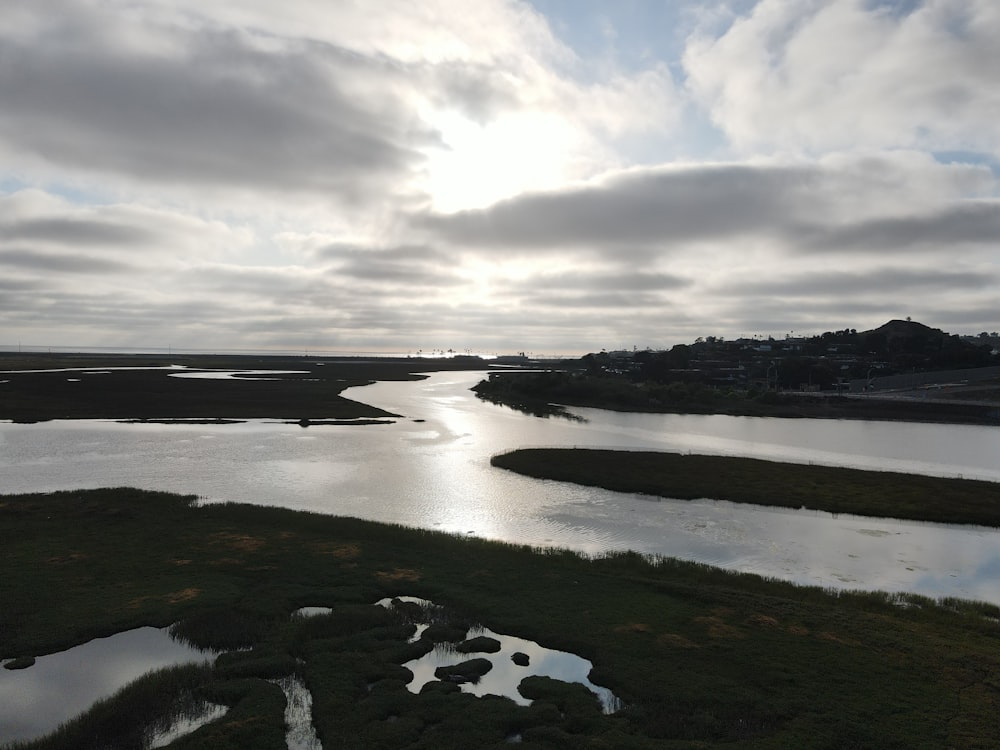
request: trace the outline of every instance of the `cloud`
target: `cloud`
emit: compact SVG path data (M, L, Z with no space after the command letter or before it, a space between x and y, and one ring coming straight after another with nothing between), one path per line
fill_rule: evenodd
M382 287L413 289L420 288L441 289L463 284L463 280L455 274L454 257L442 251L425 245L407 245L385 248L333 244L322 248L315 253L315 257L330 264L325 273L329 278L351 283L373 284Z
M737 18L721 36L704 35L690 40L683 59L689 90L735 147L745 152L775 149L818 153L849 148L896 148L961 149L996 154L1000 148L1000 136L992 125L1000 111L1000 96L992 73L1000 67L1000 48L994 42L1000 27L1000 6L990 0L932 0L904 5L858 0L809 0L797 3L762 0L749 15Z
M442 239L465 246L538 251L574 251L614 257L624 252L633 258L653 253L669 256L697 243L770 239L795 253L804 245L835 251L874 246L885 252L908 248L917 242L989 243L997 234L997 203L974 202L962 196L994 182L985 168L945 166L905 156L838 158L819 164L712 164L627 170L593 183L554 191L524 194L484 209L419 216L416 224Z
M132 268L129 264L102 258L91 258L68 254L54 253L40 253L28 250L0 248L0 266L20 267L48 274L56 273L93 274L122 273Z
M851 226L831 229L820 232L815 236L805 238L811 248L826 250L888 253L921 251L928 252L954 251L965 246L976 245L992 248L1000 234L1000 201L962 203L942 208L929 215L878 218L860 221Z
M121 269L180 262L186 258L225 255L248 244L250 238L245 231L216 220L210 221L175 211L156 209L136 204L80 205L38 190L25 190L0 196L0 251L19 254L22 264L27 264L28 256L35 253L43 266L45 259L72 258L74 263L119 264Z
M936 292L979 291L994 288L1000 279L997 274L980 270L958 271L935 269L913 269L904 267L882 266L862 271L834 270L800 273L774 278L731 281L720 291L744 298L749 295L790 299L817 298L824 295L862 297L891 293L927 294Z
M59 165L92 174L116 174L131 181L244 188L266 191L326 192L355 201L386 187L386 181L418 166L421 159L413 144L433 136L419 127L393 90L391 68L376 61L360 59L334 47L287 43L266 51L235 30L158 28L142 27L161 44L150 52L134 50L130 28L103 30L90 15L46 13L51 22L31 40L7 40L0 72L0 146L15 163ZM65 44L45 44L52 37L71 40Z
M49 218L31 219L12 222L3 227L3 233L6 240L32 240L46 243L88 245L134 245L148 241L152 236L145 228L110 222L58 216Z

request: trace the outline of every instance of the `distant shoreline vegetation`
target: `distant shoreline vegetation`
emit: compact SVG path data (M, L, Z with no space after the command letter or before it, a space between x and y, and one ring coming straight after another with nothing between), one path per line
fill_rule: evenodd
M546 370L536 372L494 373L472 388L480 398L539 416L572 416L564 408L574 406L633 412L695 414L725 414L735 416L879 420L991 425L1000 424L1000 405L995 406L868 397L852 398L835 394L799 394L730 386L716 387L696 382L635 382L625 377L589 374L581 371Z

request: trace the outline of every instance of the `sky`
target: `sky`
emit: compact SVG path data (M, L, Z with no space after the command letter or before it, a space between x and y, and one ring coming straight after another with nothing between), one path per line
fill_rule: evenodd
M0 0L0 346L161 349L579 354L604 349L665 348L703 336L799 336L846 328L866 330L905 316L955 334L1000 329L1000 3L989 0L282 0Z

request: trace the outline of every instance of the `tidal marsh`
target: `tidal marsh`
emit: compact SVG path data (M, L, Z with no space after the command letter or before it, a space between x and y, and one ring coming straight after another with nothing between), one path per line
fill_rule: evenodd
M185 638L223 649L252 648L224 655L190 687L200 699L232 706L226 715L176 742L173 747L284 747L284 696L268 679L296 672L313 695L313 721L324 747L502 747L512 738L535 747L897 747L901 748L982 747L999 744L1000 607L875 593L834 593L678 561L622 552L592 559L559 549L544 550L350 519L231 504L197 506L191 497L117 489L0 497L0 657L39 655L126 628L181 622ZM380 598L415 595L442 605L457 622L474 622L582 656L595 664L590 678L622 699L625 709L605 716L585 687L538 678L522 686L533 705L521 706L506 698L476 698L438 681L415 695L406 689L410 672L400 665L414 657L413 624L404 613L373 606ZM330 606L332 614L311 619L289 616L301 607ZM133 698L126 695L106 711L117 716ZM54 739L31 744L31 748L60 747Z

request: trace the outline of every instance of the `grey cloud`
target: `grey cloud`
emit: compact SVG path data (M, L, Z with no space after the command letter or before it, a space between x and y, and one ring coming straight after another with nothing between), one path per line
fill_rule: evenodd
M252 267L229 265L211 265L205 264L188 268L178 273L176 280L179 288L200 293L209 292L226 297L252 297L262 304L273 301L293 302L300 304L328 298L330 287L320 274L298 267Z
M803 231L803 244L814 249L846 251L909 251L920 247L937 251L956 245L979 244L996 245L1000 240L1000 202L976 202L952 206L927 215L903 217L893 217L865 220L843 227L808 230Z
M656 272L605 272L595 270L589 273L579 272L541 275L532 280L531 285L550 290L612 290L629 292L662 291L682 288L690 285L690 280L676 275Z
M647 170L625 173L602 184L542 193L527 194L495 204L487 209L423 216L418 223L452 242L513 248L621 247L631 245L654 245L754 233L768 233L789 209L799 210L803 196L801 190L818 184L819 174L815 169L724 165L675 170Z
M339 278L346 277L360 281L402 285L414 287L448 287L463 284L463 280L443 272L413 269L402 266L392 267L372 263L356 262L337 269L331 275Z
M123 272L133 268L129 264L113 260L81 254L77 255L62 253L38 252L26 249L0 249L0 265L11 266L35 270L40 273L102 274Z
M885 294L907 291L916 292L971 290L980 290L997 284L1000 279L990 274L930 269L888 268L884 267L862 271L841 271L821 270L784 277L732 282L723 287L724 292L741 295L777 296L789 298L813 297L819 295L834 295L839 296Z
M514 87L504 76L503 72L486 66L469 63L448 62L424 69L426 83L438 91L433 96L438 104L457 109L477 123L484 124L499 111L517 108L519 101Z
M604 293L593 292L585 294L551 294L539 293L523 295L521 299L523 304L541 307L556 307L592 310L602 308L626 311L639 308L654 307L663 304L663 300L657 295L649 294Z
M454 258L439 250L424 245L403 245L385 248L370 248L341 244L335 244L319 249L315 254L318 259L334 263L329 272L330 278L346 278L366 282L373 282L391 285L450 287L464 282L453 273Z
M0 308L9 309L15 309L20 306L18 302L13 302L15 296L23 295L41 288L43 286L40 280L33 278L29 279L13 278L8 275L4 278L0 278L0 292L3 292L3 296L0 296Z
M183 53L142 55L120 50L82 24L65 32L84 36L74 44L5 40L4 63L0 68L0 139L14 152L28 152L54 162L102 172L112 171L142 180L264 188L268 190L318 191L358 199L390 177L412 168L420 159L412 144L431 135L418 129L390 83L386 83L384 66L326 45L306 45L267 53L251 47L240 35L205 30L159 31ZM362 94L366 80L378 91Z
M984 330L994 331L1000 328L1000 320L998 320L998 310L1000 310L1000 295L988 305L971 306L965 309L960 310L940 309L935 318L940 326L956 326L962 333L975 334Z
M384 262L443 263L450 262L452 256L443 251L427 245L417 244L406 244L387 247L367 246L345 243L333 243L320 248L313 253L316 258L322 260L340 260L377 259Z
M679 276L656 272L609 272L599 268L591 270L533 276L525 280L494 283L495 293L517 299L524 307L557 308L618 310L633 312L640 309L662 310L669 300L664 294L689 287L692 282Z
M610 260L627 255L631 263L654 254L668 254L693 243L722 241L730 245L743 239L772 239L774 249L793 254L805 252L901 252L916 249L939 250L953 245L994 244L1000 236L1000 202L940 200L936 210L917 215L901 215L906 195L899 186L891 196L882 196L863 172L856 174L818 166L712 165L685 169L651 169L623 173L600 184L518 196L483 209L415 217L415 222L441 239L465 247L498 248L509 252L542 251L586 251ZM851 202L865 204L844 214ZM882 171L893 169L889 163L881 162ZM880 200L888 199L880 217Z
M142 228L109 221L65 218L46 218L17 221L2 227L2 235L9 240L32 240L65 244L106 245L133 245L149 241L154 233Z

